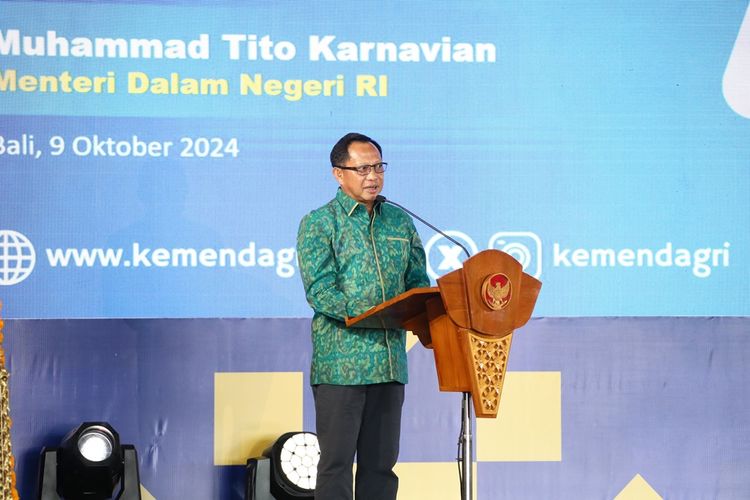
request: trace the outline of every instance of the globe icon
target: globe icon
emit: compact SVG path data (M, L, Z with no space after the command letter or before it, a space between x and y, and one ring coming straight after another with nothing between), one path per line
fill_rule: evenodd
M17 284L26 279L34 269L36 257L35 251L31 243L27 237L18 232L10 230L0 230L0 286L5 286Z

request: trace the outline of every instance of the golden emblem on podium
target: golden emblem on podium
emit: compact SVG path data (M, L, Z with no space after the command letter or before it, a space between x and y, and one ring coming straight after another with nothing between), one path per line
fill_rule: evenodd
M512 295L512 287L510 279L504 274L500 273L496 273L487 277L484 281L481 294L483 302L492 310L500 310L504 308L509 304Z

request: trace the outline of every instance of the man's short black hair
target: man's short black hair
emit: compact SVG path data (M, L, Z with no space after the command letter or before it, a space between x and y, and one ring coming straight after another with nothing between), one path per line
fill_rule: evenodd
M382 148L376 141L365 135L351 132L345 135L333 146L330 155L331 166L343 166L349 159L348 149L350 144L354 142L368 142L374 145L382 156Z

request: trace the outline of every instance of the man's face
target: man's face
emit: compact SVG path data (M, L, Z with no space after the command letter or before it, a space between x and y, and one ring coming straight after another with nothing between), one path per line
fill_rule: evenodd
M355 200L364 204L371 210L375 199L382 190L384 182L384 173L377 174L373 168L367 176L361 176L355 171L333 168L333 174L343 191ZM351 167L356 167L364 165L373 165L381 162L382 158L378 150L371 142L352 142L348 148L349 160L342 166Z

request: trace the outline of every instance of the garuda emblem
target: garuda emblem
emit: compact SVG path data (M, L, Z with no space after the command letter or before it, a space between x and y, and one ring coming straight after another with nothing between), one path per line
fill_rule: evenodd
M509 303L511 299L512 287L510 279L505 275L501 273L497 273L487 277L482 286L482 298L485 304L492 310L500 310L506 307Z

